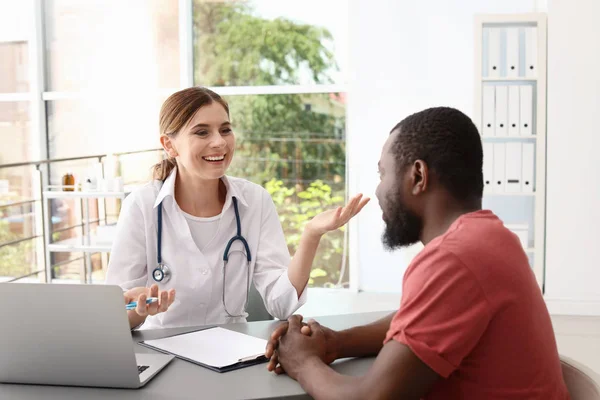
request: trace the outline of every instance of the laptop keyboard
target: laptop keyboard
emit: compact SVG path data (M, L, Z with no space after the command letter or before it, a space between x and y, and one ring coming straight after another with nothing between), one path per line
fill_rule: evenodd
M138 374L140 374L145 371L145 370L149 368L149 366L142 366L138 365Z

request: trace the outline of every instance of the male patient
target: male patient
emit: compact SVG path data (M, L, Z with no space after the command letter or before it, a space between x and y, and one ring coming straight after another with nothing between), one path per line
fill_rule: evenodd
M397 312L372 324L337 332L321 326L313 321L303 325L301 316L293 316L275 331L265 351L270 360L268 368L296 379L309 394L317 399L460 399L465 400L524 399L563 400L569 398L563 379L552 325L542 295L519 240L490 210L482 210L482 145L477 129L469 118L458 110L441 107L428 109L407 117L393 129L383 148L379 165L381 181L376 192L386 225L383 241L390 250L421 241L425 246L408 267L403 279L401 305ZM362 377L341 376L327 365L337 358L377 355L371 369Z

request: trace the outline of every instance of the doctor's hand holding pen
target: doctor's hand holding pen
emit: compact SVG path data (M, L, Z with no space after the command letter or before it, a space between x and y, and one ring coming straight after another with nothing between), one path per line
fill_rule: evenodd
M164 312L172 305L175 299L175 290L163 291L159 291L158 284L153 284L150 288L142 287L132 288L124 293L125 303L126 305L136 301L135 307L128 307L127 311L131 329L142 324L146 319L148 315L155 315L159 313Z

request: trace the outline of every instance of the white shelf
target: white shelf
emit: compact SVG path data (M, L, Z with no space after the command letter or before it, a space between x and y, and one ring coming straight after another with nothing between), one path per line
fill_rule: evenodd
M520 77L507 77L493 78L483 77L482 80L484 82L536 82L538 78Z
M110 252L112 244L113 243L104 241L98 242L96 236L92 235L90 237L84 236L67 239L48 244L47 248L51 252L82 252L87 253L106 252Z
M110 192L106 191L74 191L52 190L47 190L43 192L43 196L48 199L67 198L123 198L134 190L137 186L125 186L124 191L117 192L117 191Z
M536 140L537 136L535 135L523 136L494 136L482 135L480 136L482 140Z
M483 192L484 197L488 196L491 197L535 197L537 193L533 192L525 192L527 193L522 192L508 193L510 192L494 193L487 193Z
M508 131L503 131L502 136L481 136L482 143L488 150L488 157L492 145L505 144L527 145L534 148L533 165L534 174L532 184L536 191L529 193L493 193L489 184L484 194L484 198L501 219L527 222L530 233L528 234L530 242L524 249L528 256L532 259L532 267L540 287L544 288L546 184L546 157L547 71L547 13L526 13L522 14L475 15L474 100L473 119L483 132L483 123L484 107L489 114L495 112L495 103L490 109L490 103L484 102L484 93L496 92L497 87L519 88L519 97L523 87L531 87L532 97L531 109L527 113L533 112L529 122L536 135L520 136L508 136ZM489 47L490 31L484 31L489 28L502 29L501 35L509 35L507 29L535 28L532 32L534 41L521 40L519 31L518 51L508 52L508 43L504 46ZM520 69L530 62L535 63L537 73L533 76L506 77L509 63L517 61ZM503 207L504 203L515 202L532 203L533 207L526 210ZM490 60L498 65L503 76L497 76L487 72ZM506 100L508 104L507 115L517 110L521 114L521 105L512 104L510 94ZM488 163L486 180L495 183L494 175L495 163L491 169ZM527 53L531 45L535 46L532 53ZM511 121L508 115L502 120ZM506 181L503 175L501 180Z

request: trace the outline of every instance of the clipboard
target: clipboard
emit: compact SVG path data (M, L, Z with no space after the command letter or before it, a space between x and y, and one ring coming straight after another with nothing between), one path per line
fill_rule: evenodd
M150 340L139 342L140 345L163 353L170 354L178 358L220 373L227 372L267 362L269 360L263 355L268 341L237 332L218 327L211 327L167 337L162 339Z

